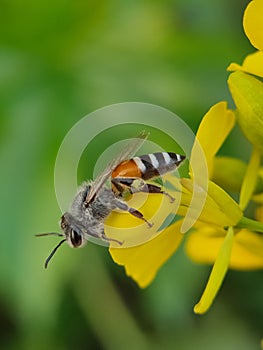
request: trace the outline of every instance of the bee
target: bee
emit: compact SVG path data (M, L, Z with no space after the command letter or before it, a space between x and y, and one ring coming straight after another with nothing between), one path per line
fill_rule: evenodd
M113 210L118 209L129 213L145 222L150 228L152 225L140 211L129 206L124 199L125 195L140 192L146 192L167 195L173 203L174 198L157 185L149 184L146 181L167 173L172 171L178 167L185 158L185 156L170 152L160 152L134 157L133 156L143 143L149 134L143 131L138 137L129 142L115 159L111 161L103 172L93 181L84 182L80 187L74 199L68 212L63 214L60 221L60 225L63 233L54 233L56 232L37 234L36 236L40 236L55 235L63 238L59 243L52 251L45 262L45 268L60 246L66 241L70 247L77 248L84 246L91 237L97 238L107 242L115 242L121 246L123 242L107 237L104 232L104 222ZM111 179L111 188L106 187L106 181Z

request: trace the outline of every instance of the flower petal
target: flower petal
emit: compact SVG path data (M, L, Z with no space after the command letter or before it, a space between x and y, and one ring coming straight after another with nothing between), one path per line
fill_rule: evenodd
M259 80L252 76L242 72L235 72L230 75L228 81L229 87L233 98L237 108L237 119L240 126L244 134L251 143L256 147L260 149L261 153L263 153L263 83Z
M123 242L121 248L127 248L143 244L157 236L163 227L164 222L170 219L171 221L178 208L180 200L180 190L168 189L164 188L174 197L174 201L172 204L168 196L159 194L135 193L127 203L130 207L135 208L140 211L148 222L154 224L150 227L142 220L126 212L113 211L107 219L105 223L105 234L110 238ZM111 242L111 247L119 247L119 244Z
M257 149L254 148L251 156L242 185L240 195L240 208L244 211L247 206L248 202L249 202L252 195L256 186L260 164L260 154Z
M194 310L195 313L202 314L208 311L220 288L228 268L230 258L231 254L234 236L234 232L232 227L229 227L228 232L220 249L219 253L217 257L211 273L207 284L202 296L199 302L195 305Z
M124 266L127 275L133 278L140 287L144 288L150 284L154 278L157 272L160 268L178 248L182 240L183 236L180 232L181 221L178 221L165 229L155 238L142 245L129 248L110 248L109 250L113 260L118 264Z
M212 172L212 162L213 158L234 126L235 120L235 116L233 112L227 108L227 102L220 102L210 108L210 109L203 118L199 126L196 137L201 145L203 149L207 161L209 174L213 173ZM193 160L192 160L195 156L195 148L194 146L191 154L190 165Z
M263 268L263 235L243 229L236 234L234 242L233 256L231 258L230 267L234 269L247 270Z
M204 223L215 225L222 227L229 226L235 226L239 221L243 215L241 210L237 203L221 188L217 185L211 181L209 181L208 186L208 193L207 191L204 205L200 209L200 205L198 201L191 202L191 195L193 191L193 181L190 179L181 179L181 181L183 188L182 192L181 203L176 214L184 216L189 207L189 216L195 217L196 221L200 221ZM202 188L198 188L199 191L196 190L197 195L200 194L201 200L204 196ZM185 193L185 188L188 189L189 193ZM200 215L195 215L197 211Z
M252 0L248 5L245 11L243 20L243 24L245 32L250 41L253 46L262 51L263 51L263 23L262 18L263 8L263 4L262 0Z
M185 249L187 254L193 261L197 263L208 264L214 264L215 261L223 242L226 232L223 228L218 227L210 225L210 226L204 224L196 225L196 230L189 234L185 245Z
M242 228L235 236L229 264L229 268L239 270L250 270L263 268L263 235L258 234ZM187 255L196 263L213 264L217 257L224 240L225 234L224 230L203 225L199 225L196 231L189 235L185 247Z
M242 65L242 66L238 64L234 63L231 63L227 69L229 71L241 71L261 77L263 77L263 52L259 51L256 52L248 55L245 59Z

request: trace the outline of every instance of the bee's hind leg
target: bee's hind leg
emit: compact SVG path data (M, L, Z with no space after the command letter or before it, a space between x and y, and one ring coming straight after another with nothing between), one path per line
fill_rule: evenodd
M140 178L129 178L122 177L118 178L113 178L111 181L112 185L112 189L115 194L122 196L123 193L129 191L131 194L141 192L155 194L162 194L168 197L169 198L171 203L173 203L175 199L175 198L161 188L160 186L152 184L147 183L143 180Z
M140 211L139 211L134 208L130 207L125 203L119 200L116 200L115 203L117 208L121 210L129 212L132 215L144 221L148 226L150 228L154 225L148 221L147 220Z
M171 196L168 192L162 190L162 188L157 185L156 185L145 183L146 184L137 191L138 192L144 192L154 194L162 194L168 197L169 198L171 203L173 203L175 199L175 198ZM134 193L136 192L134 191L133 191Z

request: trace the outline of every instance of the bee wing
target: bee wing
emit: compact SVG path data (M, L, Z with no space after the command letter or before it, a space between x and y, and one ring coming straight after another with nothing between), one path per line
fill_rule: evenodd
M130 141L127 144L122 150L120 154L110 162L106 168L94 181L91 185L90 191L89 192L85 201L86 203L87 204L92 201L99 191L104 184L111 175L112 172L117 166L119 164L123 161L128 159L131 158L142 145L149 135L149 133L145 131L144 131L139 134L137 138Z

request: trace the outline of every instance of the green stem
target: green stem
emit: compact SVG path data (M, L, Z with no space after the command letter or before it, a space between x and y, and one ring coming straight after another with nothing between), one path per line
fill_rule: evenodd
M249 230L258 232L263 233L263 223L257 221L252 219L250 219L246 217L242 217L240 221L239 221L235 227L236 228L240 228L247 229Z

